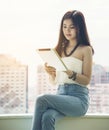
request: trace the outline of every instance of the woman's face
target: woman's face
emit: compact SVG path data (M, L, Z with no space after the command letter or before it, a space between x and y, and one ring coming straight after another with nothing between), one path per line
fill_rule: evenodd
M76 29L72 21L70 20L72 19L67 19L63 21L63 26L62 27L63 33L66 39L70 41L73 40L77 39L76 38Z

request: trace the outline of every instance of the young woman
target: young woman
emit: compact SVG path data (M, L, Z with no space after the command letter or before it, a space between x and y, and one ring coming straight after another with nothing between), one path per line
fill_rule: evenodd
M91 77L92 65L92 56L94 52L94 51L90 43L88 35L84 17L82 13L80 11L75 10L66 12L62 19L61 24L60 30L59 39L58 43L55 49L61 57L65 64L67 65L68 69L67 71L56 71L56 69L46 64L45 65L45 69L48 74L49 74L50 80L53 83L57 84L58 86L57 94L55 95L46 94L38 97L36 103L35 110L32 127L32 130L55 130L55 121L60 118L63 117L67 116L74 117L81 116L85 115L88 109L89 104L88 85L90 81Z

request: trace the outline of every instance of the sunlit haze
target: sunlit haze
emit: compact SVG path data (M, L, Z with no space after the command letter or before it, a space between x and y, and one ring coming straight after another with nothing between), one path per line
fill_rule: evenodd
M71 1L65 0L45 0L47 1L41 0L1 0L0 3L0 53L3 54L7 54L11 55L21 62L35 67L35 66L39 61L38 56L36 53L36 48L47 47L54 47L56 44L58 40L59 29L60 27L60 22L63 15L66 11L76 9L82 11L85 17L90 39L93 46L95 50L94 61L95 63L104 65L105 66L109 66L108 54L109 48L109 38L108 34L109 26L109 1L107 0L69 0Z

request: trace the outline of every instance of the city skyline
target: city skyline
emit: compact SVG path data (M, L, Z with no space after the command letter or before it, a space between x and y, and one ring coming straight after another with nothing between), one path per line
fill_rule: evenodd
M23 113L29 112L29 113L33 112L34 108L35 99L36 99L38 95L48 93L55 94L58 86L54 86L49 83L48 75L47 74L44 69L42 65L36 66L36 76L34 77L35 79L36 84L28 86L28 83L31 78L28 72L28 66L20 63L16 58L11 57L4 55L0 55L0 92L1 96L0 99L0 113L20 113L25 112ZM104 67L104 66L93 64L93 68L91 81L89 85L88 85L90 97L90 102L89 113L109 113L109 67L107 68Z
M109 26L109 14L106 12L109 12L109 1L107 0L81 0L71 0L70 2L67 0L54 0L56 1L48 0L45 1L41 0L10 0L12 1L6 0L2 0L4 1L0 1L0 54L5 54L13 57L23 64L28 65L28 84L29 90L32 94L33 95L29 95L32 100L34 100L35 92L33 88L36 86L36 82L37 76L36 74L37 70L36 66L43 63L40 58L36 51L37 48L42 48L49 47L54 48L58 40L58 37L61 19L63 15L66 11L76 9L82 11L85 17L89 35L91 43L94 47L95 53L93 56L93 62L104 67L105 66L109 67L108 53L109 49L109 43L108 45L109 38L108 34ZM34 109L30 107L31 111ZM100 88L100 85L96 86ZM30 105L31 107L31 102Z

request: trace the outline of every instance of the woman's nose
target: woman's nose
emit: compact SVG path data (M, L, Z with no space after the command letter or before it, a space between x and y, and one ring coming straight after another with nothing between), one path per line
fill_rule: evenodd
M66 28L66 31L70 32L70 28Z

